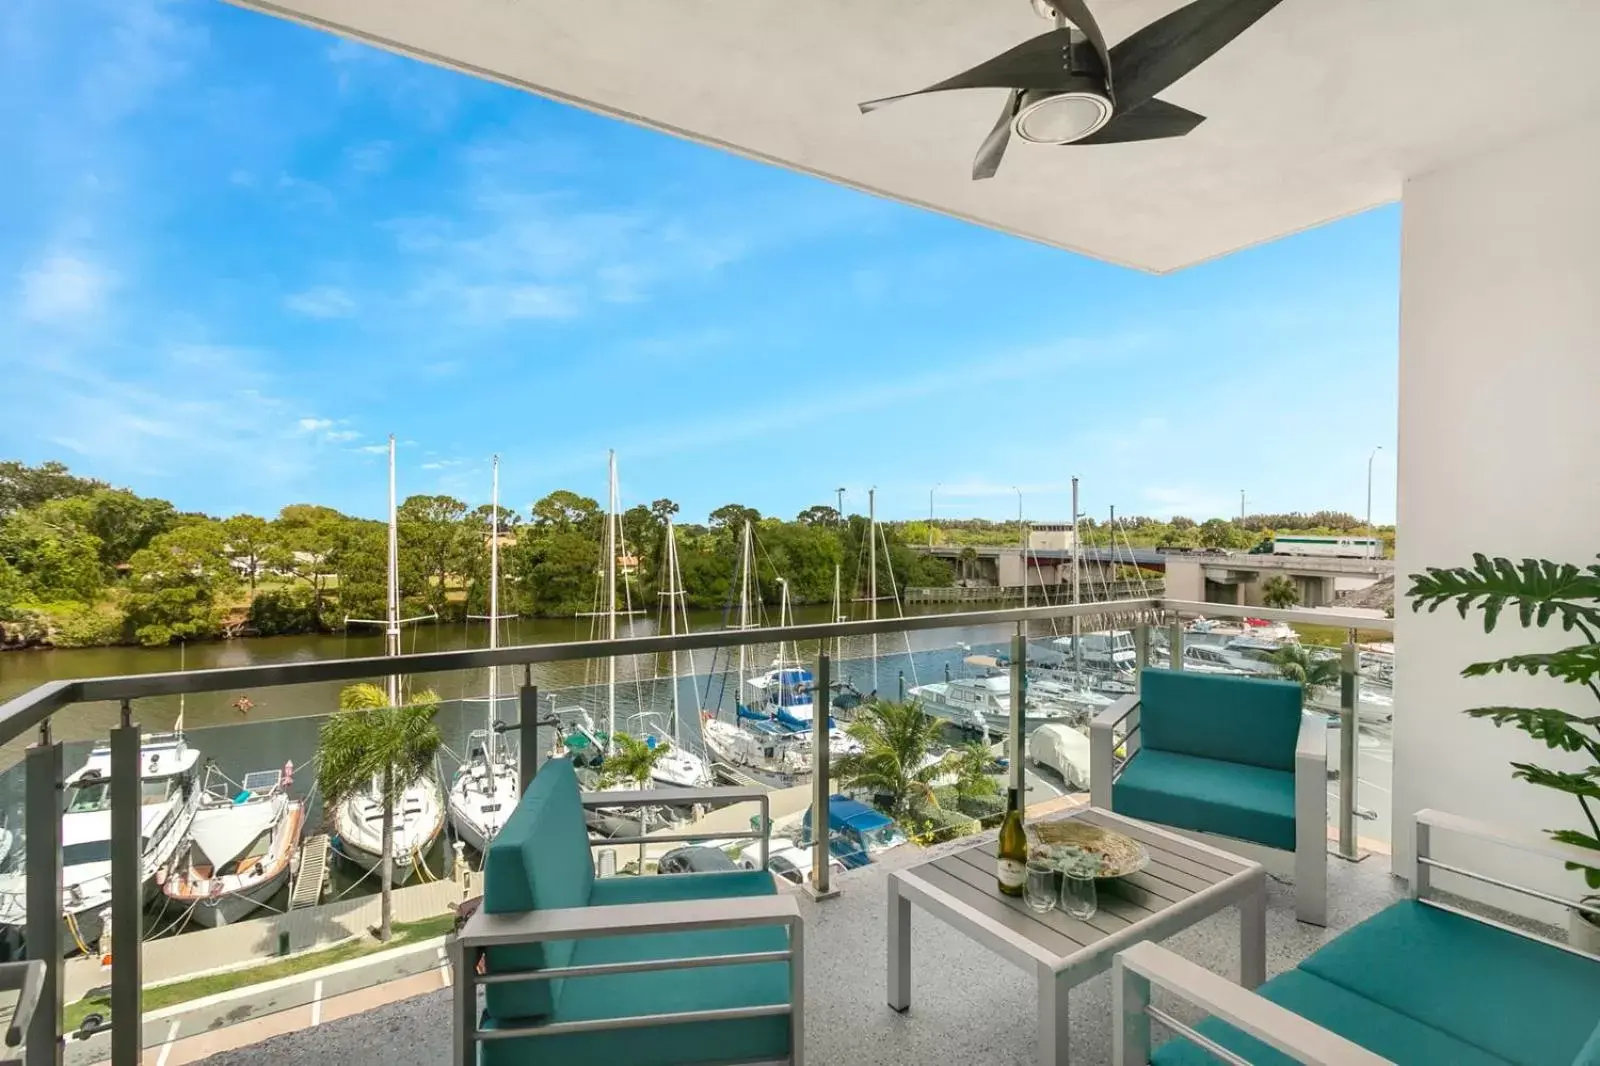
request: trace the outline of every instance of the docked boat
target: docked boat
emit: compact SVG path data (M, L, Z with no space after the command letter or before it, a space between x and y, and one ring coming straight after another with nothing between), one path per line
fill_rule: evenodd
M300 841L304 825L304 805L289 795L293 776L281 770L247 773L237 791L214 779L214 769L200 794L199 803L187 835L170 864L157 872L156 878L168 905L184 909L201 926L214 927L237 923L265 904L287 885L298 866Z
M490 666L485 704L486 728L469 732L467 756L453 775L447 797L448 817L458 839L482 854L515 809L519 798L519 773L515 759L494 727L498 700L498 669ZM488 647L493 650L498 647L499 623L503 617L499 612L500 560L499 492L498 455L492 461L490 552L489 613L485 619L489 625Z
M809 730L790 730L769 719L744 719L738 724L720 721L707 713L702 726L707 750L714 762L773 788L786 788L808 783L812 777L813 732ZM843 729L835 727L829 730L829 756L832 761L862 751L861 745Z
M674 788L697 788L710 786L710 776L703 758L680 743L673 737L672 731L663 724L661 715L653 712L633 716L629 721L629 734L641 738L651 749L666 748L654 765L652 780L654 784Z
M62 819L63 919L68 949L90 954L100 938L111 903L111 752L108 744L97 744L90 752L85 764L64 779L65 811ZM200 800L196 777L201 752L189 746L181 733L147 734L141 746L141 827L143 843L140 880L145 902L149 901L156 871L170 862L189 831ZM15 872L0 879L0 925L20 930L26 923L26 875Z
M434 880L444 872L427 868L426 855L443 829L445 821L444 800L438 780L430 772L405 787L394 810L392 847L393 865L391 882L398 887L417 877ZM374 780L369 787L353 793L335 808L332 819L337 850L345 859L368 871L376 869L382 860L384 808L380 781Z
M957 727L975 732L1005 734L1010 730L1011 713L1010 680L1002 674L984 677L955 678L947 682L937 682L910 688L907 695L918 701L926 714L949 721ZM1087 708L1073 703L1055 701L1030 692L1024 707L1024 730L1029 731L1048 722L1064 722L1070 724L1088 714Z

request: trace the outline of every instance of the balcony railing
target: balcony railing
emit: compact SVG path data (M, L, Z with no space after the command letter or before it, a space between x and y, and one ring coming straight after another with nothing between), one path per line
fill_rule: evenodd
M995 627L997 649L1012 630L1008 675L1012 707L1023 706L1029 653L1026 635L1038 638L1071 632L1074 621L1129 627L1136 637L1137 664L1188 666L1184 618L1254 618L1345 629L1339 690L1328 705L1341 729L1336 820L1340 853L1355 855L1362 658L1352 639L1357 629L1392 632L1392 620L1336 611L1274 610L1150 598L747 630L719 630L607 640L277 664L50 682L0 706L0 744L35 734L22 765L26 954L45 966L36 1009L25 1027L27 1066L62 1062L65 1044L63 956L71 930L63 928L63 785L66 767L63 744L52 727L57 715L84 704L110 700L121 712L109 738L110 904L109 1054L115 1066L134 1066L148 1041L142 1013L145 863L141 753L147 738L135 715L141 701L187 695L475 670L522 667L521 683L506 704L515 712L502 726L512 735L523 733L520 785L525 788L539 764L538 726L548 721L549 709L534 681L534 666L647 656L769 646L789 647L815 670L815 692L831 694L830 683L845 677L892 693L897 680L880 670L879 639L904 635L910 668L917 668L910 635L942 630ZM815 728L809 766L811 810L825 810L831 789L828 730ZM816 895L830 894L828 835L814 833L811 888ZM718 837L756 837L764 863L773 821L764 801L748 832L733 827ZM1014 787L1023 787L1025 740L1015 716L1006 746ZM666 834L648 838L657 844L705 834ZM645 843L627 834L611 843L628 849ZM846 646L864 647L870 642L872 654L853 660ZM824 697L817 709L819 721L831 699ZM902 673L899 696L907 695Z

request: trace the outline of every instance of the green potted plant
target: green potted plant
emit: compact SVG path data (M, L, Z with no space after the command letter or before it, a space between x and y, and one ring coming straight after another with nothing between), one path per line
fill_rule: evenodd
M1464 618L1474 608L1482 613L1485 632L1491 632L1509 607L1523 628L1544 628L1554 623L1584 639L1559 651L1514 655L1467 666L1462 676L1475 677L1518 671L1585 688L1599 702L1600 696L1600 565L1579 566L1525 558L1519 566L1506 559L1475 555L1472 567L1429 568L1426 573L1411 575L1412 610L1453 604ZM1526 762L1512 762L1513 777L1575 797L1587 828L1551 830L1548 835L1564 844L1595 852L1594 863L1569 862L1567 868L1581 873L1591 893L1580 898L1588 907L1600 907L1600 715L1584 716L1557 709L1492 706L1466 710L1469 716L1516 727L1550 748L1580 755L1578 769L1555 770ZM1574 947L1600 955L1600 916L1573 908L1570 912L1570 937Z

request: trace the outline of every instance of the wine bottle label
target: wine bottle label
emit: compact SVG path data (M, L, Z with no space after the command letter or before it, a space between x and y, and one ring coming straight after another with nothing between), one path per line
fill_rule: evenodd
M1001 885L1011 888L1019 888L1023 886L1025 875L1025 864L1021 861L1000 857L998 861L998 880Z

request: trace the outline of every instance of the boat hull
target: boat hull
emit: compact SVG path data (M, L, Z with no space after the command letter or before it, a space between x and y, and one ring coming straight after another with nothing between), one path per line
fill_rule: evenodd
M234 924L247 918L262 907L287 884L290 874L289 866L284 866L280 872L248 888L199 902L192 907L190 918L199 926L213 928ZM177 901L169 900L169 904L176 905Z

